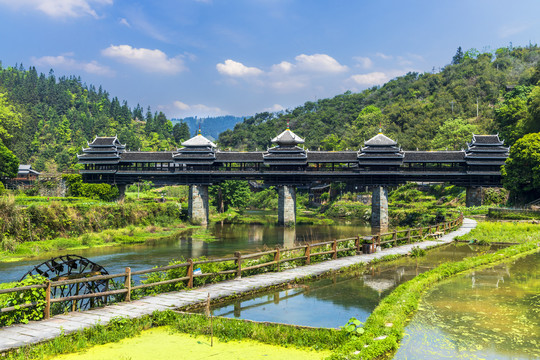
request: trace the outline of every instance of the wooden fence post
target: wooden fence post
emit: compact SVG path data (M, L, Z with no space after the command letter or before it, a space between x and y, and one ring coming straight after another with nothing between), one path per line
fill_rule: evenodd
M411 242L411 229L409 228L407 232L407 241L409 245Z
M308 244L310 243L306 244L305 254L306 258L305 264L308 265L310 264L310 244Z
M237 261L237 278L241 278L242 268L242 264L241 253L236 251L235 256L237 258L236 263Z
M423 227L420 227L419 230L419 235L421 239L423 236Z
M393 238L394 246L397 246L397 231L396 229L393 233Z
M45 305L44 316L45 319L49 319L50 318L50 314L51 296L51 281L48 281L47 284L45 297L46 297L45 301L46 301Z
M337 259L337 241L335 238L333 241L332 247L333 253L332 257L334 260Z
M276 264L276 269L278 273L280 270L280 251L279 247L276 246L275 251L276 249L276 252L274 256L274 260Z
M356 236L355 242L356 252L357 254L361 253L360 246L360 237L358 236Z
M188 264L188 272L187 276L189 277L188 282L188 288L193 288L193 270L194 264L193 266L193 261L191 258L187 260Z
M125 287L127 290L125 301L130 302L131 300L131 269L130 267L126 267L125 270L126 274L125 281Z

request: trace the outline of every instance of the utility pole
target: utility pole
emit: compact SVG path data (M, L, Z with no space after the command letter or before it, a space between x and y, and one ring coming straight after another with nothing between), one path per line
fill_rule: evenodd
M451 103L452 115L453 118L454 110L454 101L449 102Z
M478 119L479 115L479 104L478 95L476 98L476 116Z

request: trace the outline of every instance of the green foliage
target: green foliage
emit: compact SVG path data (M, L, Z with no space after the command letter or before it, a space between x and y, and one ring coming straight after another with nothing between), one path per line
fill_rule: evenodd
M361 322L357 319L353 317L345 324L345 325L340 327L343 331L349 335L361 335L366 331L363 327L363 323Z
M2 182L0 180L0 196L4 195L7 191L4 186Z
M540 197L540 132L526 135L515 143L510 150L510 155L502 169L503 181L504 187L509 190L522 200L533 200Z
M29 321L42 319L44 315L45 303L45 289L31 289L28 290L0 295L0 308L15 307L16 310L4 313L0 313L0 327L7 326L18 323L27 323ZM38 275L25 278L24 280L16 283L6 283L0 284L0 289L13 288L46 283L47 279ZM24 308L20 308L21 305L35 303L35 306Z
M479 222L477 227L467 234L456 238L459 240L490 243L493 242L523 243L540 239L540 226L536 224L508 222Z
M18 173L19 162L17 158L4 144L0 137L0 177L11 177L11 178L15 177Z
M459 150L465 148L467 143L471 141L472 135L470 134L476 133L476 126L460 118L456 118L447 121L443 124L433 139L430 147L435 150Z
M277 209L278 205L278 193L274 186L269 187L259 191L251 194L247 206L253 209L273 209L271 210Z
M112 186L108 184L90 184L82 182L82 176L79 174L67 174L62 176L66 181L69 187L69 195L77 197L84 197L97 200L109 201L113 201L117 198L119 194L119 190L116 186Z
M227 211L231 207L238 209L244 209L248 204L252 194L247 181L233 180L225 180L219 184L210 187L209 191L213 200L215 205L220 209L220 197L223 204L224 211Z

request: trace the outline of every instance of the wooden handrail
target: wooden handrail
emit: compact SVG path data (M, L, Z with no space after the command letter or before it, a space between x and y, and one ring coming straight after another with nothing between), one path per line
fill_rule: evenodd
M331 259L337 259L340 252L355 251L359 254L361 247L360 235L356 237L301 245L289 248L268 250L256 253L242 255L240 252L236 252L233 257L200 260L196 261L189 259L183 263L148 269L133 271L127 266L124 273L91 276L73 279L54 281L48 281L44 284L38 284L6 289L0 289L0 294L11 293L36 289L45 289L45 298L44 319L50 318L51 303L55 303L120 294L126 294L125 301L130 301L132 292L136 290L186 281L186 287L193 288L194 279L200 277L235 274L237 278L241 277L243 271L247 271L275 265L275 271L280 272L280 263L304 260L306 265L311 263L312 257L332 254ZM446 233L463 224L463 213L454 220L432 226L407 229L373 235L368 241L374 245L380 246L391 243L395 245L403 241L410 243L432 233L434 229ZM51 298L51 289L56 287L95 281L106 281L119 277L124 277L124 288L102 292L55 298ZM185 267L187 275L183 277L134 286L130 286L133 276L166 271ZM210 273L194 274L194 266L196 265L235 261L236 265L233 269ZM242 266L245 260L257 258L273 254L273 260L265 263L248 266ZM8 312L40 305L38 301L8 307L0 308L0 313ZM354 240L354 246L341 248L337 245ZM321 247L331 245L331 250L314 252L314 248ZM294 257L282 257L285 252L290 253ZM294 256L294 251L301 251L302 255ZM387 240L382 240L382 237L392 236ZM414 235L415 231L419 235Z

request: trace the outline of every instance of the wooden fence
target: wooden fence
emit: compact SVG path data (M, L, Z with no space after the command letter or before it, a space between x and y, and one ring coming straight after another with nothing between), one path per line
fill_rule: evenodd
M300 261L307 265L311 263L314 257L325 256L335 260L340 256L346 256L348 252L362 253L362 245L366 244L372 251L377 247L389 247L413 243L428 237L436 237L460 227L463 221L463 217L461 213L457 219L431 226L383 233L371 236L350 238L302 245L281 249L277 246L275 249L251 254L243 254L236 252L233 257L215 259L195 260L189 259L183 263L143 270L131 271L131 267L126 267L125 272L116 274L94 276L58 281L50 281L46 283L6 289L0 289L0 294L13 293L37 289L45 289L45 297L44 301L23 304L0 308L0 314L36 306L44 306L44 318L48 319L51 315L51 304L65 302L73 302L72 311L77 310L76 302L83 299L98 298L107 298L114 295L125 294L124 301L131 301L132 293L137 290L184 282L187 288L193 288L194 279L226 275L239 278L243 272L269 268L274 271L280 271L283 263L287 263ZM101 292L63 297L51 298L51 288L76 284L115 279L116 278L123 278L123 288ZM186 276L133 286L132 281L133 276L167 271L187 267ZM234 264L233 268L214 272L203 273L194 271L197 266L212 263ZM243 265L251 260L264 260L264 255L272 260L245 266Z

